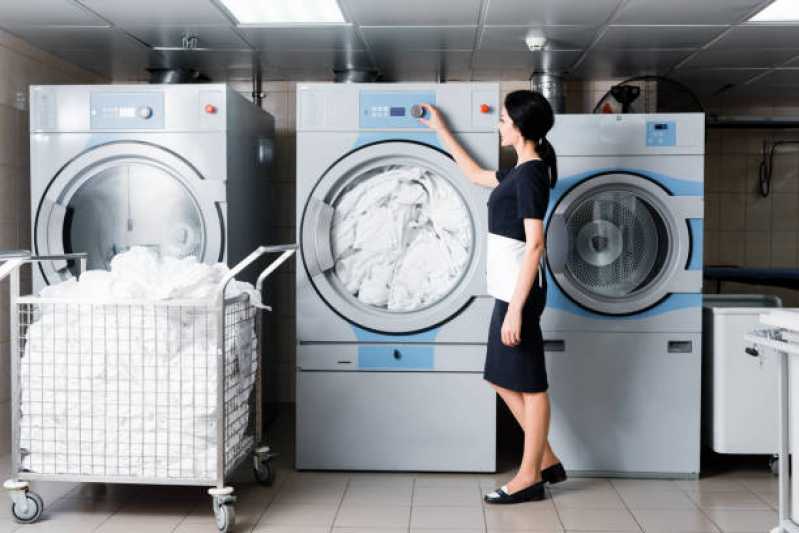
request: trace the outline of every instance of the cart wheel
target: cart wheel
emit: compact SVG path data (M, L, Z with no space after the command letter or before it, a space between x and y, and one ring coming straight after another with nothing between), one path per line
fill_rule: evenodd
M33 491L25 491L25 497L27 504L27 509L19 509L16 502L12 503L11 510L16 521L20 523L29 524L38 521L44 509L44 503L41 497Z
M229 503L225 503L218 506L215 510L215 519L218 530L223 533L228 533L232 532L235 525L235 508L233 504Z
M256 464L254 467L254 476L257 482L262 485L268 487L273 485L274 481L274 472L272 466L272 461L270 457L264 460L256 460Z
M772 473L772 474L777 475L779 474L779 457L771 457L769 460L769 466Z

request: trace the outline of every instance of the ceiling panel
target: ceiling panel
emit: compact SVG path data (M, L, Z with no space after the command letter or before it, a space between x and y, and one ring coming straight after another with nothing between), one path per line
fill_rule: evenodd
M109 26L106 22L79 5L69 0L2 0L0 4L0 26L9 29L18 26L52 25L63 26Z
M408 81L425 80L431 81L440 79L445 80L468 80L471 74L470 64L472 52L454 51L449 52L441 51L410 52L394 51L386 51L375 55L376 65L380 71L383 79L387 81L410 80Z
M759 6L764 4L764 0L629 0L612 23L616 24L657 25L675 24L682 25L709 24L713 25L724 24L735 24L751 13Z
M793 87L799 90L799 69L779 69L773 71L762 78L763 79L757 81L763 84L776 87Z
M469 50L473 49L477 32L477 26L457 27L450 26L448 27L360 27L365 39L372 50L392 49L397 50Z
M331 72L335 69L342 69L348 66L367 68L373 66L366 51L330 50L300 51L285 50L272 52L267 51L261 52L261 64L269 68L277 69L282 68L292 70L321 70L325 72Z
M714 48L701 51L695 56L688 60L683 66L688 67L731 68L766 68L780 65L799 54L799 50L783 49L758 49L754 48L734 49L726 49Z
M472 63L474 70L491 71L500 71L506 69L516 69L528 73L520 79L526 79L535 71L543 71L557 73L567 71L577 60L582 55L580 51L546 51L540 52L476 51Z
M482 0L339 0L345 12L354 22L362 26L442 26L446 25L471 26L478 24Z
M573 73L575 77L582 79L614 79L625 78L642 75L663 74L690 54L691 50L629 50L607 49L595 49L590 52L582 63Z
M99 52L109 49L118 51L135 50L150 51L147 47L119 30L110 28L47 27L21 27L13 29L13 33L38 47L57 54L59 50L95 50Z
M603 48L634 49L650 49L654 48L665 49L690 48L700 48L724 31L728 26L610 26L595 46Z
M759 48L790 48L799 49L799 25L741 25L733 28L710 47L713 48L728 49Z
M479 50L495 50L528 51L525 39L529 36L543 37L547 39L547 49L554 50L574 50L586 48L592 41L598 28L582 26L551 26L539 27L517 26L485 26L479 44Z
M231 21L209 0L78 0L84 5L119 26L150 25L174 26L187 25L212 25L227 24Z
M298 50L347 49L360 50L365 48L363 41L359 38L352 25L335 25L337 26L265 27L241 27L237 29L249 43L259 50Z
M538 26L563 25L575 25L596 26L605 22L619 5L622 0L488 0L488 7L486 12L485 25L515 25Z
M164 66L193 68L203 72L212 69L227 68L234 69L251 68L256 60L257 56L256 52L251 52L236 50L232 51L160 51L161 54L164 58Z
M713 94L728 85L739 85L765 72L765 69L680 69L670 73L669 77L674 79L684 84L699 95L705 96Z
M124 28L124 30L150 46L157 47L180 47L182 42L182 36L187 33L198 36L198 48L227 49L236 49L249 48L248 44L229 26L177 26L173 27L161 26L133 26Z

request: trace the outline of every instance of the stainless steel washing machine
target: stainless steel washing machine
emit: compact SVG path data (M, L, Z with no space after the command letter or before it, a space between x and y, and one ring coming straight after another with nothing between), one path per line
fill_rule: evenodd
M53 255L74 252L88 252L88 268L108 268L112 256L135 245L152 246L162 254L182 257L193 255L205 262L237 262L258 245L268 242L268 183L273 151L274 119L224 84L196 85L129 85L31 86L30 93L31 192L32 244L38 255ZM43 264L34 274L34 290L70 278L75 272L75 265L65 262Z

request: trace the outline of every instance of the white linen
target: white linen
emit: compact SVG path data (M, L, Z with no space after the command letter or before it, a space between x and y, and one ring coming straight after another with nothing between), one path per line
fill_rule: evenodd
M218 331L214 292L228 268L224 264L204 265L191 258L160 258L146 248L134 248L113 258L110 271L88 271L79 278L43 289L41 298L57 298L59 303L43 302L35 306L36 314L25 335L24 354L21 360L20 446L23 450L22 467L35 472L158 477L213 478L216 474L217 419ZM254 382L257 363L257 341L251 320L247 320L245 305L228 309L225 359L227 420L226 445L229 449L240 444L250 415L248 401ZM251 285L233 281L225 296L235 297L246 291L257 304L260 297ZM173 305L170 299L193 299L192 305Z
M520 274L526 243L518 240L492 233L488 233L487 240L487 268L486 277L488 294L505 302L510 302ZM538 285L543 287L543 258L538 270Z
M468 209L454 187L443 178L421 167L395 166L386 168L362 180L341 195L336 203L331 234L336 274L346 289L364 303L394 312L411 311L432 305L448 294L468 266L473 240L471 220Z

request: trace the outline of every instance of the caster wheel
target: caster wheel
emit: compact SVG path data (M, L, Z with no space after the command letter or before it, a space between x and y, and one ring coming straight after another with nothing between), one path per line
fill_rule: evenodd
M33 492L29 491L24 494L28 505L26 509L23 509L15 503L12 503L11 510L14 517L17 522L25 524L29 524L38 521L44 509L44 503L41 497Z
M272 486L274 482L274 472L271 463L271 459L260 461L256 460L256 464L254 467L254 477L258 483L264 486Z
M235 525L235 509L233 505L229 504L222 504L217 509L215 513L216 524L219 531L223 533L228 533L232 532Z
M772 474L777 475L779 474L779 458L777 457L773 457L769 459L769 466L772 473Z

